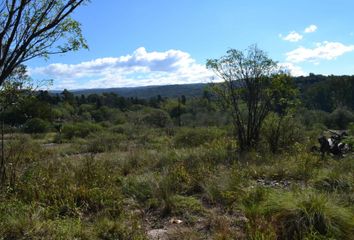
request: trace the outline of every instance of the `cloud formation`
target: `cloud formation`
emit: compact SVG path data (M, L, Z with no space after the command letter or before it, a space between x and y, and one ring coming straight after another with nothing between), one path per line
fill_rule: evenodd
M312 24L313 25L311 25L306 28L305 28L304 32L307 33L312 33L316 31L317 30L317 26Z
M295 31L291 31L288 35L284 36L283 37L281 33L279 36L279 37L286 41L295 42L300 41L303 37L303 36Z
M279 63L279 67L282 69L286 70L287 71L293 76L303 76L307 75L307 73L303 71L301 67L289 62L282 62L284 63Z
M148 52L142 47L137 49L130 55L115 57L101 58L77 64L65 64L61 63L51 64L49 66L30 69L30 74L33 75L54 79L54 88L62 89L63 88L75 89L80 88L96 88L119 87L127 87L153 85L178 84L208 82L213 75L213 73L205 68L205 66L198 64L188 53L178 50L170 50L163 52Z
M350 52L354 50L354 45L345 45L339 42L331 42L325 41L321 43L316 43L316 48L310 48L300 47L290 52L286 53L286 61L289 62L296 63L308 61L314 63L319 63L320 60L332 60L346 53Z

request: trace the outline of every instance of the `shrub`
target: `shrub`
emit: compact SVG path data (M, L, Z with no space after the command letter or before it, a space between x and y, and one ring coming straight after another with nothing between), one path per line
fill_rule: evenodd
M103 106L105 107L102 107L97 110L91 112L91 114L93 118L96 122L108 121L112 123L119 124L124 123L126 120L124 114L120 111L116 109L107 107Z
M302 126L292 116L288 116L280 117L277 114L273 113L268 115L264 122L262 126L262 134L271 152L275 153L281 150L285 150L290 148L296 143L301 143L304 139L304 130Z
M231 208L234 204L240 202L245 194L245 192L247 181L242 174L240 169L236 166L233 166L231 170L227 169L220 168L216 170L213 174L204 180L203 183L200 183L202 187L204 197L209 203L214 204L218 203L222 205L227 208Z
M314 183L314 186L316 189L328 192L351 192L354 183L350 178L350 173L347 177L344 171L346 171L350 172L350 166L345 170L336 168L332 168L328 173L323 175L317 179ZM341 169L344 166L340 165L339 165Z
M135 219L128 219L122 217L116 221L111 220L107 218L104 218L98 221L95 226L98 239L107 240L125 239L138 240L143 240L147 239L141 227L141 223Z
M143 116L142 120L144 123L150 126L155 127L163 128L171 125L172 123L171 119L167 112L164 111L159 109L151 109Z
M329 176L329 177L321 179L315 182L314 185L316 189L322 190L330 192L336 191L349 192L349 191L351 188L349 182L342 178L337 178Z
M306 237L316 235L324 239L351 239L354 233L353 213L347 209L339 206L325 195L317 193L313 193L301 193L298 195L288 194L288 196L284 198L277 194L274 196L273 203L269 203L270 208L278 207L274 216L274 224L277 228L277 232L279 239L306 239Z
M200 202L200 201L193 197L189 197L178 195L174 195L176 196L171 197L172 205L172 214L182 215L186 216L196 214L202 214L206 211L205 210Z
M352 148L354 147L354 122L351 122L348 127L349 129L349 136L346 137L343 142L347 143L351 149Z
M50 123L47 121L43 120L39 118L34 118L29 120L24 124L23 128L24 132L29 133L44 133L48 131L50 127Z
M186 193L191 190L192 184L192 178L187 171L186 167L184 165L180 164L173 164L169 169L164 175L164 180L163 180L165 183L170 185L171 190L175 193Z
M103 130L102 129L102 127L100 125L88 122L84 122L80 123L64 124L62 131L62 136L67 139L71 139L75 137L86 138L89 134Z
M106 132L94 132L89 135L89 139L86 145L87 151L93 153L100 153L104 152L111 151L118 147L121 142L126 139L125 135Z
M354 113L349 110L345 108L338 108L331 113L326 121L326 125L331 128L340 129L346 129L348 126L350 122L354 122Z
M32 138L27 135L18 135L11 139L6 142L6 157L5 168L6 172L5 177L7 177L9 182L10 187L15 187L19 179L25 175L26 171L31 169L36 162L42 159L44 160L47 156L48 152L44 151L38 143L32 140Z
M175 145L178 147L196 147L208 142L210 142L216 139L221 137L224 133L220 130L215 128L182 128L176 135L174 139Z
M300 109L299 109L296 115L296 119L297 117L303 125L310 129L314 127L314 125L324 125L327 120L329 116L329 113L319 110L311 110L304 108Z
M135 199L140 203L144 203L153 196L153 190L152 188L153 184L150 179L146 179L148 178L142 176L140 177L128 177L122 181L122 190L125 195L129 197L133 197Z

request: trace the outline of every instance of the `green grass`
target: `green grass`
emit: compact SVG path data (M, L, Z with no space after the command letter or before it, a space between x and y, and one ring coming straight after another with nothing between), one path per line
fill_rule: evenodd
M338 160L327 158L323 160L318 156L307 152L307 145L295 144L291 150L276 155L255 151L243 156L237 155L232 150L237 144L222 129L176 128L172 131L163 129L124 127L119 125L102 131L96 129L83 138L75 137L53 145L46 145L55 139L54 133L36 135L33 139L28 135L7 136L9 163L17 163L7 166L17 174L12 183L8 182L0 191L0 239L147 239L146 232L152 228L168 228L170 239L348 239L354 234L354 202L353 185L354 159L350 157ZM289 186L262 184L262 181L275 182L288 181ZM180 225L169 224L171 218L180 219L184 222ZM185 136L194 136L186 140Z

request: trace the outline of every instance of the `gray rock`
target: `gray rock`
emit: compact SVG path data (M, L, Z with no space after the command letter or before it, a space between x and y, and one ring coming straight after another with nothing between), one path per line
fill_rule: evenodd
M147 232L148 239L153 240L167 240L168 238L167 232L169 232L165 229L152 229Z

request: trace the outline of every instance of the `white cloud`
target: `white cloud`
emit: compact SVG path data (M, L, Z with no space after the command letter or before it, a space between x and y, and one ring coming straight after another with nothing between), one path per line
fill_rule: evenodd
M300 41L303 37L303 36L295 31L290 32L288 35L285 36L281 36L283 35L281 34L278 36L280 37L284 40L286 41L295 42Z
M287 55L286 61L295 63L307 61L315 63L319 63L320 60L332 60L346 53L354 50L354 45L345 45L341 43L337 42L331 42L325 41L321 43L317 43L315 48L310 48L300 47L285 54Z
M305 28L304 32L307 33L311 33L316 31L317 30L317 26L312 24L313 25L311 25L306 28Z
M116 57L100 58L90 61L77 64L65 64L61 63L51 64L49 66L30 69L31 76L51 78L54 79L54 87L59 89L64 88L96 88L119 87L126 87L150 85L179 84L190 83L209 82L213 74L202 65L197 63L188 53L178 50L170 50L163 52L147 52L145 48L141 47L136 50L130 55Z
M293 76L303 76L307 75L307 73L303 71L301 67L293 64L294 63L287 62L283 62L285 63L279 63L279 67L282 69L286 70L287 71Z

